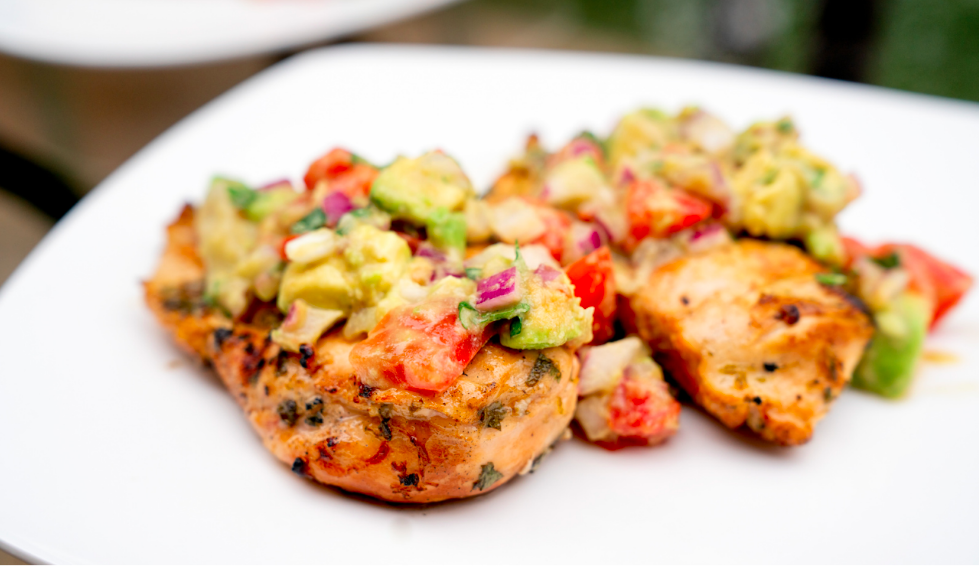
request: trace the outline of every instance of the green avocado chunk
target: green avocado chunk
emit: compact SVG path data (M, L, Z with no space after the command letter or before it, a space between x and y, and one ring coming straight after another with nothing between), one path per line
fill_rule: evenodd
M574 296L565 294L543 285L539 278L532 278L525 292L525 299L531 307L517 319L512 320L500 333L500 344L513 349L540 349L558 346L580 338L587 333L583 340L590 342L593 312L591 308L587 310L580 308L580 301Z
M443 208L439 208L434 211L426 224L428 237L437 248L445 250L454 249L465 250L466 244L466 222L464 214L451 212Z
M372 185L370 198L373 203L396 218L403 219L421 225L431 222L434 216L448 212L461 211L467 199L473 196L471 183L453 159L439 152L431 152L416 159L400 158L379 173Z
M925 338L930 320L931 311L927 301L919 295L911 292L905 292L896 299L888 310L875 313L877 330L854 373L851 385L890 398L899 397L907 390L913 378L915 369L922 352Z

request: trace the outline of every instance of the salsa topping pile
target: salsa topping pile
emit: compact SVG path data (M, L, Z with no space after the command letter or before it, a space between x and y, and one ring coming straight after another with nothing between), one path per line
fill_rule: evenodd
M872 248L840 235L834 217L862 192L856 179L800 145L792 120L755 123L739 134L700 108L687 108L675 115L645 108L624 116L605 140L584 132L553 154L545 151L534 136L486 196L480 199L458 163L440 150L398 159L381 168L343 149L334 149L310 165L299 191L285 180L254 188L230 179L215 178L195 220L206 271L205 298L232 318L242 316L253 302L274 303L284 316L271 338L287 351L300 352L338 324L345 339L359 340L350 357L362 381L374 387L402 387L426 394L447 390L482 346L492 339L513 350L592 345L582 353L582 406L602 406L583 427L596 435L647 438L658 435L678 410L647 347L630 335L630 301L654 270L673 259L723 246L743 236L794 243L827 267L818 282L841 288L860 299L872 315L878 331L854 377L854 384L887 396L898 396L907 388L926 333L959 301L972 284L972 277L912 245L892 244Z

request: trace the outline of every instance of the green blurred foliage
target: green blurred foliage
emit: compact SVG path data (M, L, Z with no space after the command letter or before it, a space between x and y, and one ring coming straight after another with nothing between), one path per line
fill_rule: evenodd
M623 51L730 62L801 73L814 73L819 49L824 45L819 25L826 0L481 0L485 4L529 15L546 16L556 14L585 33L590 31L621 39ZM875 0L874 9L875 17L869 40L861 48L866 54L861 81L899 89L979 101L979 0Z
M894 0L885 4L873 61L868 72L868 80L876 84L911 91L979 101L979 0L947 0L935 1L913 0Z

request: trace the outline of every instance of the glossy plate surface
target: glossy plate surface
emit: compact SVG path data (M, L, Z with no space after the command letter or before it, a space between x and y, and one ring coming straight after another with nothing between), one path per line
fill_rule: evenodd
M459 0L0 0L0 52L51 63L92 67L152 67L194 64L283 51L338 38L447 5Z
M439 146L457 157L479 187L487 187L533 130L552 148L584 128L606 134L621 114L645 103L676 111L685 103L700 103L741 129L756 119L794 115L807 145L862 178L867 193L841 217L846 232L872 240L912 240L979 274L976 157L979 153L979 107L866 87L719 65L620 56L402 47L352 46L314 51L292 58L242 84L175 126L121 167L54 229L0 292L0 542L24 555L50 562L620 562L976 562L979 558L979 301L974 293L929 340L929 350L954 353L957 363L924 365L910 397L894 402L847 390L807 445L791 449L771 448L729 432L695 409L684 408L680 433L663 447L607 452L575 440L563 444L534 472L484 497L424 508L396 508L338 492L299 478L266 451L220 383L177 351L143 305L139 281L152 273L163 244L164 228L185 201L201 199L212 174L230 174L255 184L287 175L299 179L308 163L334 145L344 145L379 163Z

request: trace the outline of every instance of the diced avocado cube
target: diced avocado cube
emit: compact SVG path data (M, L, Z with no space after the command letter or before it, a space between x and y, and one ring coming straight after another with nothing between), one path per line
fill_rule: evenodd
M473 190L470 182L456 162L451 158L439 152L431 152L415 159L401 157L379 174L372 185L370 196L372 202L395 217L407 220L424 226L437 210L461 211L467 199L473 196Z
M349 313L352 305L351 286L346 277L342 259L332 257L318 263L310 264L289 263L283 275L277 304L280 310L286 313L294 300L303 298L310 306L322 309L335 309Z
M464 250L466 246L466 238L467 230L465 214L457 212L450 212L442 207L434 211L426 224L429 240L438 248L445 250L453 249Z
M519 318L519 325L511 324L501 332L500 339L501 344L507 347L517 349L539 349L559 346L572 341L587 342L591 339L593 309L582 309L578 298L563 292L558 288L548 287L540 283L538 277L526 290L526 300L531 307Z
M298 193L290 188L281 188L265 191L254 191L255 197L243 210L245 214L246 218L254 222L259 222L274 212L288 204L298 197Z
M743 226L753 236L764 236L775 239L783 239L793 237L798 232L804 197L804 188L797 172L777 162L768 151L761 151L751 157L744 166L735 176L733 182L734 191L740 203L739 212Z
M806 249L813 257L822 262L836 266L842 265L845 259L845 254L842 241L834 224L827 224L813 229L808 232L804 239Z
M929 323L931 310L927 300L918 294L911 292L906 292L896 298L888 310L874 314L878 329L871 341L853 376L852 384L856 387L870 391L886 397L894 398L902 395L910 385L919 359L922 352Z
M653 109L641 109L624 116L617 125L608 139L607 146L610 161L613 168L618 167L622 160L633 157L643 150L660 147L676 137L676 123L663 112Z
M343 257L350 272L351 283L356 286L356 293L359 301L369 305L377 304L400 278L411 259L411 252L408 244L394 233L380 230L369 225L359 225L348 234L349 242L343 253Z
M230 183L235 183L217 177L212 183L207 197L195 216L194 222L199 241L199 250L205 265L208 271L227 271L233 269L237 263L247 255L255 245L257 237L255 226L240 217L228 189Z

